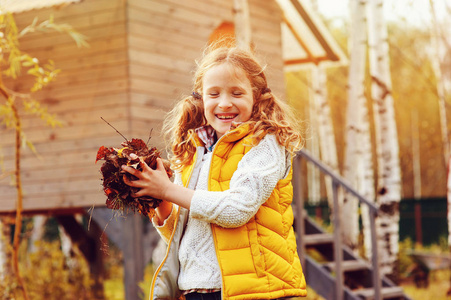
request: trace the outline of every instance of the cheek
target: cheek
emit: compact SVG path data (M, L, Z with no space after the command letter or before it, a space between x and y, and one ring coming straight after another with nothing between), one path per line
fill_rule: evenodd
M204 114L206 114L211 113L212 107L211 103L205 102L203 104Z

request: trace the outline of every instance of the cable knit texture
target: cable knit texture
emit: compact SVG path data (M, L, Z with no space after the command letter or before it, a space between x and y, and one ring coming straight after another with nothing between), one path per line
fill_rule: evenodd
M284 148L278 144L274 135L267 135L258 145L254 147L239 161L238 166L231 179L229 189L222 191L214 192L203 189L195 191L190 210L190 217L216 224L222 227L231 228L242 226L247 223L252 216L254 216L262 204L268 199L277 183L281 179L287 175L287 158ZM199 179L202 180L202 170Z
M287 174L287 159L284 149L277 142L274 136L268 135L259 144L244 155L232 177L229 190L222 192L216 192L208 191L208 178L212 152L203 155L203 164L201 168L194 196L191 203L190 216L180 247L179 254L181 269L179 276L179 286L183 291L197 288L221 288L221 278L210 223L214 223L223 227L233 228L246 224L252 216L254 216L260 207L269 197L277 182Z
M180 176L184 185L196 189L191 204L187 226L182 238L181 226L185 226L185 222L176 222L175 232L169 241L169 249L181 242L178 257L180 261L179 288L218 288L218 276L207 277L214 273L221 275L222 299L272 299L306 295L306 285L296 248L296 243L293 227L293 213L291 207L292 195L290 158L283 147L278 144L274 136L268 135L253 148L248 126L240 126L222 137L217 143L212 153L207 155L201 167L202 152L198 151L191 165L185 168ZM152 283L153 299L169 299L164 295L171 285L166 279L172 278L163 266L170 264L169 258L159 268L156 275L157 281ZM207 190L205 190L205 176L207 176Z

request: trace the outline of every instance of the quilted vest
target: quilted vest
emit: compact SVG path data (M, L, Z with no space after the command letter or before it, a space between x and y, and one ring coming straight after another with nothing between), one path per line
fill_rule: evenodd
M307 292L305 279L297 252L295 236L293 228L292 193L292 174L291 169L288 176L278 182L270 197L260 208L254 217L246 224L237 228L223 228L212 223L212 229L217 256L222 276L222 299L274 299L283 297L306 296ZM241 158L253 147L248 126L241 126L222 137L217 143L212 154L208 183L209 191L223 191L229 189L229 184ZM182 180L185 187L190 177L195 162L194 160L192 166L186 167L182 173Z

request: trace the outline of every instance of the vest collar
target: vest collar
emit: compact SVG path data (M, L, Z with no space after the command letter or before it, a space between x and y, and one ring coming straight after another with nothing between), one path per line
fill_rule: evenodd
M213 147L216 141L216 137L214 129L210 125L206 125L195 129L196 134L193 136L194 142L197 146L205 146L210 152ZM239 140L247 135L251 129L251 123L240 123L238 124L232 124L232 129L222 136L219 140L227 142L234 142Z

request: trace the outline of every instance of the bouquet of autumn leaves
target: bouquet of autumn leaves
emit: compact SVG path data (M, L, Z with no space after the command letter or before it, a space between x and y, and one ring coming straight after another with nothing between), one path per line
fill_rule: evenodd
M131 181L138 179L129 173L122 170L121 166L124 165L130 166L142 172L141 161L145 163L152 169L156 169L157 165L157 158L160 158L160 153L155 147L149 148L143 140L139 139L132 139L121 144L122 148L108 148L102 145L97 152L96 161L105 160L101 168L103 187L104 192L107 197L106 204L108 208L123 211L130 208L134 212L138 211L140 214L151 217L155 214L155 210L161 202L161 200L146 196L136 198L132 196L140 188L131 187L124 183L124 176ZM163 160L165 169L169 177L173 176L168 161Z

